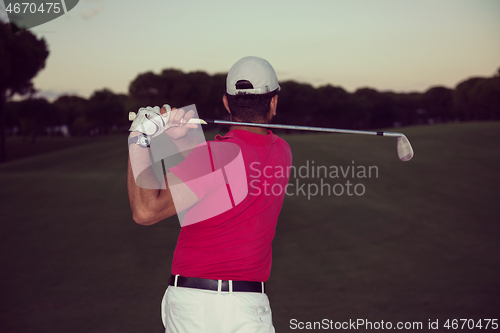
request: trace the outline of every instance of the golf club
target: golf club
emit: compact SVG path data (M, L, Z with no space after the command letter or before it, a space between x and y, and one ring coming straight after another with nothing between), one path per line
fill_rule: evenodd
M305 126L289 125L275 124L255 123L237 122L221 120L207 119L201 119L191 118L188 123L203 124L217 124L226 125L247 126L293 130L312 131L334 133L353 134L372 135L390 137L397 137L397 150L398 156L401 161L407 161L411 160L414 154L411 144L405 135L401 133L377 131L366 131L330 128L314 127ZM129 116L129 120L133 120L135 117L135 113L130 112Z

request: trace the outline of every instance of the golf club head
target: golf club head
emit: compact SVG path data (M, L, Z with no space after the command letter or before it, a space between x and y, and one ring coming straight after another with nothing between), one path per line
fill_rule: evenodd
M411 160L414 155L414 153L411 145L409 141L406 136L402 135L404 136L398 136L397 139L397 150L398 156L401 161L407 161Z

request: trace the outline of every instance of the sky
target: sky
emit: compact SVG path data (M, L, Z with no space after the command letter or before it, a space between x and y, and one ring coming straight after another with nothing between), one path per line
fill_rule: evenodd
M400 92L421 91L439 85L452 88L465 79L475 76L492 76L500 66L500 0L311 0L307 1L281 0L223 1L181 0L81 0L76 7L63 16L30 30L47 41L50 53L46 66L34 80L35 85L44 95L52 98L62 94L76 94L88 98L95 90L107 88L117 93L127 93L129 84L138 74L150 71L157 73L166 68L175 68L187 72L201 70L210 74L227 72L238 59L250 55L263 57L273 65L280 81L292 80L317 86L329 84L342 87L351 92L363 87ZM5 7L1 7L0 17L6 19Z

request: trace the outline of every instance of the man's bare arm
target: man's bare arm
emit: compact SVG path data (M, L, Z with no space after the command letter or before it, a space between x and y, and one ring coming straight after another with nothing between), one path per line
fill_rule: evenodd
M185 210L197 203L198 199L194 193L177 177L169 171L163 180L163 184L158 181L151 167L150 154L149 148L143 148L137 145L132 144L129 149L128 172L127 181L128 193L134 221L143 225L151 225ZM188 147L194 147L198 142L192 140L201 140L199 138L187 135L189 128L193 128L198 125L187 124L187 121L194 116L190 113L185 114L183 110L173 109L168 124L174 126L165 132L172 140L177 149L186 157L189 152ZM131 137L141 134L138 132L132 132Z
M127 184L129 200L134 221L139 224L148 225L153 224L163 219L176 214L175 207L168 186L161 186L154 173L151 166L147 166L141 173L134 178L134 173L132 168L131 157L135 160L142 160L149 159L149 149L140 147L136 145L131 145L128 163L128 167Z

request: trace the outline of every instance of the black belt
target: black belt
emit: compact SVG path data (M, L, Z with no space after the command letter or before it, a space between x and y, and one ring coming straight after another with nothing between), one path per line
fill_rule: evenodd
M218 291L218 280L177 276L177 287L191 288ZM232 292L248 292L265 293L265 283L252 281L232 281ZM221 283L221 291L225 292L229 292L229 281L223 280ZM169 280L169 285L175 286L175 280L176 276L172 275Z

